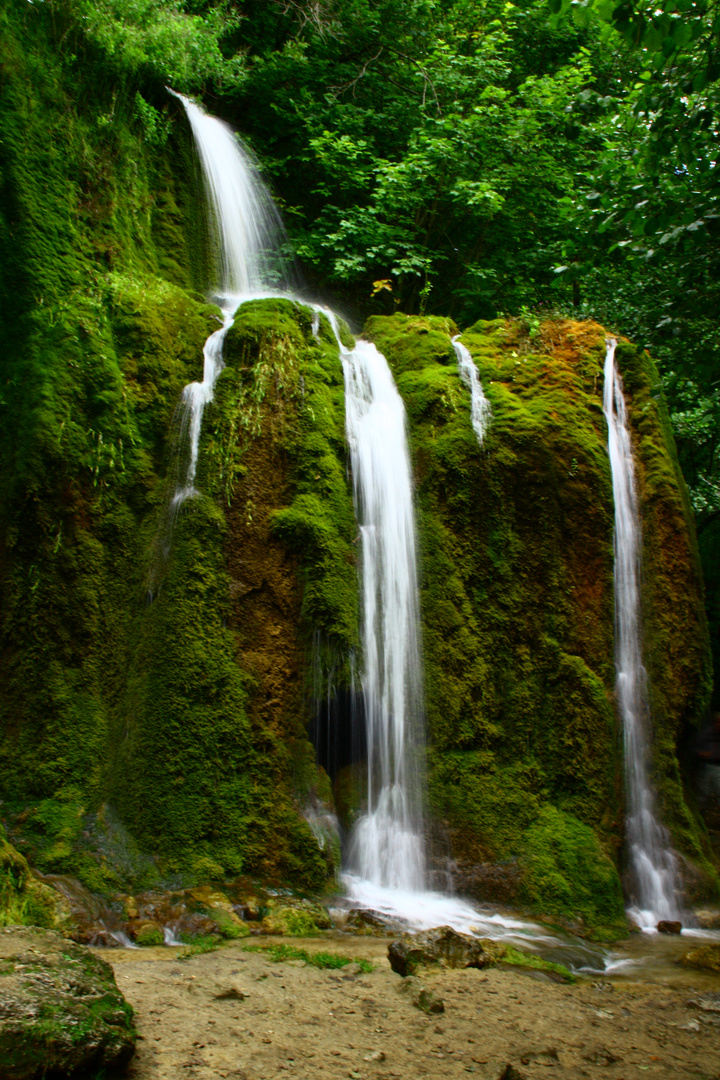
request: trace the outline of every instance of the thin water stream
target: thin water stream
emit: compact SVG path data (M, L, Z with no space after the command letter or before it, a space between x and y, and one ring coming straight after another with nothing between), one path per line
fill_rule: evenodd
M614 549L615 553L614 576L616 637L616 685L618 705L623 731L627 806L626 829L631 876L630 917L645 930L654 930L659 920L676 920L680 917L677 858L672 849L668 832L659 820L652 782L651 725L646 671L643 665L640 584L641 535L634 462L622 381L615 362L616 340L608 339L606 349L603 407L608 426L608 449L611 467L615 513Z
M257 163L229 126L207 113L192 100L170 90L182 103L192 129L206 187L209 229L216 260L217 290L215 298L222 312L223 325L205 342L203 380L187 385L183 392L181 430L187 433L189 445L187 473L180 479L171 502L175 508L194 494L199 444L204 408L212 400L215 383L224 366L222 356L224 340L239 304L252 297L289 292L291 274L282 254L285 236L281 218L260 176Z
M460 335L456 335L452 340L461 379L469 390L471 397L471 422L479 444L481 448L492 416L492 410L489 402L485 395L477 368L469 351L460 340Z

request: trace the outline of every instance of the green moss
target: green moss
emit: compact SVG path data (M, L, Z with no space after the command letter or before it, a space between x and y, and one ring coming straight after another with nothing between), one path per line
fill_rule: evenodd
M220 936L214 935L196 936L188 947L181 950L177 955L177 960L186 960L196 955L202 955L209 952L215 951L221 946L221 940Z
M270 513L269 524L272 531L299 560L302 588L302 615L307 633L322 633L341 656L358 643L358 593L356 563L353 544L356 536L352 499L347 480L343 375L335 340L323 315L317 339L311 334L312 310L288 301L268 300L243 304L225 341L226 371L221 375L210 421L216 431L207 464L210 482L221 492L238 469L229 463L234 457L240 461L251 440L273 438L273 452L286 472L287 506Z
M617 937L623 936L627 931L622 890L615 865L603 850L593 830L570 815L550 806L544 806L537 820L526 832L523 838L521 859L524 872L522 886L522 896L537 912L564 917L570 912L582 919L585 927L617 927Z
M544 972L563 982L572 984L578 980L575 975L563 965L547 961L536 954L519 950L508 944L502 963L513 967L517 967Z
M291 936L311 936L323 930L330 929L332 925L326 909L319 905L305 900L278 899L269 901L262 925L264 932L271 934L279 934Z
M250 928L231 912L217 907L215 907L208 913L216 924L221 937L230 940L236 940L250 936Z
M140 929L135 938L136 943L140 946L145 947L150 947L163 945L164 941L164 935L161 928L152 924L146 924Z
M62 926L66 920L69 913L60 896L33 876L26 859L8 842L4 829L0 825L0 926L29 925L50 928Z
M196 154L182 107L161 88L145 88L119 69L110 81L92 53L57 48L57 14L39 6L0 14L3 64L0 116L0 327L5 345L2 356L0 535L0 780L8 819L44 869L78 875L89 887L100 891L149 884L168 874L210 880L246 871L320 888L331 870L298 806L294 770L301 758L303 777L311 771L300 652L320 629L334 654L344 654L357 632L352 506L344 471L342 380L334 338L325 319L318 342L311 333L312 312L291 303L246 305L228 342L228 367L206 419L199 473L203 497L187 503L173 529L168 560L168 500L176 482L174 417L183 385L201 376L204 339L217 325L217 311L195 291L208 283L207 231ZM293 701L283 699L272 718L266 715L263 676L242 642L243 611L227 566L237 514L252 518L252 507L236 498L249 445L275 441L284 478L276 526L266 514L264 539L285 553L302 548L286 576L288 594L300 584L303 623ZM137 112L138 90L170 138L151 146ZM235 364L233 340L253 361ZM120 814L117 828L99 821L104 812ZM306 530L318 541L305 552Z

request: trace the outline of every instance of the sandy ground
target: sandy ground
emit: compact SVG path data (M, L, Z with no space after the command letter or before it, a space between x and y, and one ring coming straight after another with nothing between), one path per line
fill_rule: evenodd
M242 951L244 942L179 961L176 950L115 951L103 954L112 962L119 987L135 1009L140 1036L137 1053L127 1072L128 1080L213 1080L226 1077L238 1080L270 1080L295 1078L369 1080L451 1077L474 1073L478 1080L499 1080L509 1063L527 1080L584 1077L630 1080L643 1077L720 1079L720 1014L688 1005L694 995L720 990L720 980L684 974L654 983L589 978L569 987L516 970L459 970L421 976L424 983L444 1000L445 1014L427 1017L399 990L403 980L391 970L386 958L387 941L347 937L341 941L295 940L291 943L313 950L326 949L373 959L378 967L369 975L354 967L321 971L297 961L273 963L266 956Z

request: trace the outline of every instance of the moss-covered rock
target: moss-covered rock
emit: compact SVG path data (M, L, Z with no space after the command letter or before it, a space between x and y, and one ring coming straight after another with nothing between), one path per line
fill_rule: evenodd
M71 914L69 906L61 894L38 879L31 871L26 859L8 842L4 829L0 825L0 926L17 925L33 925L47 928L67 930L71 923Z
M37 928L7 927L0 930L0 994L3 1004L0 1020L0 1067L6 1080L35 1080L46 1075L69 1076L84 1072L124 1066L134 1053L136 1035L133 1025L133 1011L117 988L111 966L86 948L67 941L58 933Z
M524 872L521 889L521 897L536 910L562 918L570 913L578 917L594 937L621 937L627 931L622 890L615 865L602 848L594 831L587 825L550 805L544 805L538 818L524 835L521 856Z
M311 901L288 898L269 899L266 912L262 922L262 929L265 933L292 936L307 936L332 928L332 922L326 909L320 905Z
M540 910L547 904L592 926L617 927L623 911L618 875L623 835L621 739L614 706L613 502L602 401L604 331L594 323L545 322L531 338L524 323L501 320L477 323L461 336L474 358L493 414L481 449L471 427L469 397L447 345L453 329L444 319L395 316L370 318L364 331L388 357L406 406L417 484L431 804L458 861L465 865L519 858L518 895ZM645 644L653 691L658 783L663 814L681 851L708 867L701 825L685 804L677 761L677 740L684 727L698 722L707 696L708 652L690 523L653 372L648 356L621 344L617 357L626 380L640 477L645 559ZM573 873L581 870L602 885L593 901ZM664 593L679 601L662 609L659 599ZM560 829L554 849L550 817Z

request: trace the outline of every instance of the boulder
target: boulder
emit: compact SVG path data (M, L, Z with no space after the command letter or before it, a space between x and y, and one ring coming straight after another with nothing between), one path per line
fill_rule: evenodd
M138 919L131 922L128 926L129 935L135 942L138 946L160 946L164 944L164 930L162 925L155 921Z
M358 935L386 936L392 932L389 918L373 910L355 908L350 910L342 927L344 931Z
M720 910L708 909L696 909L694 912L695 920L698 926L704 929L720 929Z
M262 931L269 934L296 936L311 935L321 930L332 928L332 922L326 908L307 900L284 897L268 901L266 914L262 922Z
M11 845L2 825L0 825L0 922L4 924L28 924L68 931L74 926L70 906L63 895L50 885L42 881L31 869L24 856Z
M495 964L503 958L506 952L505 946L489 939L480 939L457 932L450 927L445 926L414 934L405 934L388 946L388 957L393 970L404 977L413 974L420 965L437 965L447 968L487 967Z
M132 1009L118 989L111 966L85 947L68 941L60 933L33 927L11 926L0 929L0 1073L2 1080L35 1080L48 1074L59 1077L70 1076L81 1070L115 1068L126 1064L134 1053L136 1036Z
M680 963L686 966L720 973L720 944L708 944L684 953L680 959Z
M669 935L680 935L682 928L682 923L679 921L662 920L657 924L656 928L659 933Z

